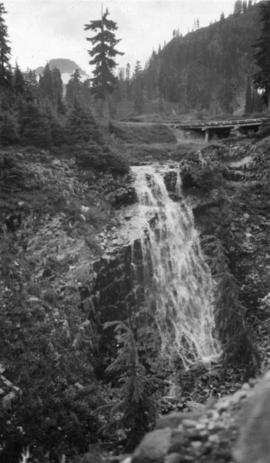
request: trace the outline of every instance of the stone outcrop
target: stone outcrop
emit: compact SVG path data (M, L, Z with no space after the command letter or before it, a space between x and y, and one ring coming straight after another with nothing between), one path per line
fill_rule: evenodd
M233 452L233 455L237 463L270 463L270 397L270 374L269 372L265 377L255 388L245 407L241 421L240 434Z
M183 413L172 413L160 419L158 423L159 428L147 434L137 448L131 459L132 463L145 463L198 462L217 463L232 462L233 457L237 463L269 463L270 459L269 427L270 417L270 371L264 377L256 383L253 379L233 394L219 399L209 407L207 406L199 412Z

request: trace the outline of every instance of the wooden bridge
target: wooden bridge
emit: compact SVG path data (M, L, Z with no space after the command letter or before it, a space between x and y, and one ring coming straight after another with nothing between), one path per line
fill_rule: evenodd
M267 123L270 123L270 117L264 117L260 118L252 119L226 120L218 121L196 122L185 123L177 122L169 124L175 128L182 130L191 134L195 134L204 136L206 143L213 137L218 138L225 138L229 136L232 130L239 134L248 135L252 136L256 133L261 126Z

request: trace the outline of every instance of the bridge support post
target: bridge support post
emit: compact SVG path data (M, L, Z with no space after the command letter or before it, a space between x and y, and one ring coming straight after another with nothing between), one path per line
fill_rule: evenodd
M208 143L210 139L210 131L211 130L207 129L205 131L205 142Z

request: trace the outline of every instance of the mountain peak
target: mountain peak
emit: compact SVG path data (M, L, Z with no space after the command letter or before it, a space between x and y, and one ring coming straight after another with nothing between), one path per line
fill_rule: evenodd
M89 77L85 71L78 65L73 60L66 58L55 58L48 61L49 69L58 68L62 76L64 83L68 83L67 82L76 69L78 69L80 72L83 81ZM45 66L41 66L36 69L36 72L38 75L43 73L44 67Z

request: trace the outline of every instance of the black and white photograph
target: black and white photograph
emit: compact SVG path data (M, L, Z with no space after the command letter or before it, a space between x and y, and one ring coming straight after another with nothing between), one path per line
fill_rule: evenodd
M0 0L0 463L270 463L270 0Z

